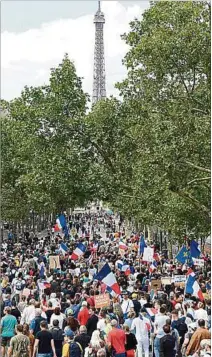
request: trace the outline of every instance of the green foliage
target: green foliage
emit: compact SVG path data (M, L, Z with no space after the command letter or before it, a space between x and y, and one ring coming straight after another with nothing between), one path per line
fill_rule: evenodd
M2 101L2 106L7 108L7 115L2 118L2 158L3 216L21 219L32 208L38 212L50 212L85 204L90 200L101 199L108 202L128 218L134 217L136 221L152 226L156 226L168 231L179 238L186 232L205 237L210 230L210 82L210 4L205 2L188 2L161 1L153 3L141 18L132 22L130 32L122 37L130 48L123 61L127 69L126 79L121 83L117 84L122 100L111 98L99 102L86 114L87 95L82 92L81 79L77 77L73 63L66 56L59 67L51 70L49 85L35 88L25 88L20 97L8 103Z

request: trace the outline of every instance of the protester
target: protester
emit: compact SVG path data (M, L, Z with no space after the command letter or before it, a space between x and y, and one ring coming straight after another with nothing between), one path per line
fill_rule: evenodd
M134 357L135 353L140 357L143 353L148 357L153 353L155 357L184 357L192 355L199 357L210 354L210 345L201 342L210 339L211 313L211 306L208 298L211 294L210 265L210 257L199 251L195 251L204 262L204 266L192 265L192 256L189 262L180 251L190 250L187 241L174 258L169 259L154 242L147 242L141 232L127 232L126 223L104 211L95 212L72 213L70 217L63 215L68 229L56 227L55 222L49 223L47 234L24 234L16 241L15 235L12 240L4 241L1 250L2 289L1 306L2 317L1 326L1 334L2 356L5 357L7 347L16 333L15 328L19 321L23 328L22 332L17 330L17 334L22 334L30 340L31 357L49 357L55 354L59 357L96 357L110 357ZM153 254L151 263L143 260L144 248L147 244Z
M30 340L29 339L26 335L23 334L23 326L21 325L17 325L16 328L16 336L12 337L10 341L10 346L8 350L8 357L14 356L21 357L26 357L31 356Z

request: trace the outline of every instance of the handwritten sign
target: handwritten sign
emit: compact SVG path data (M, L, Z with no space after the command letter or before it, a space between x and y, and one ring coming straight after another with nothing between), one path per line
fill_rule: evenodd
M184 275L177 275L175 276L174 277L174 282L177 283L186 282L186 276Z
M204 259L200 259L192 258L193 261L195 266L204 267Z
M108 307L110 306L110 297L108 293L103 294L97 295L94 298L95 304L95 308L99 308Z
M184 287L186 282L186 276L184 275L177 275L173 277L173 281L176 287Z
M149 247L145 247L144 250L143 256L142 260L147 262L151 262L153 261L154 249L154 248Z
M49 261L50 269L61 269L60 260L59 261L59 256L49 256Z

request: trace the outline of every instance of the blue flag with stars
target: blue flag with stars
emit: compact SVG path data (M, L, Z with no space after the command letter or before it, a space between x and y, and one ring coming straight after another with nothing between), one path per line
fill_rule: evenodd
M180 263L185 264L187 260L188 259L190 254L188 253L190 253L188 249L184 246L183 246L175 258L176 259L180 262Z

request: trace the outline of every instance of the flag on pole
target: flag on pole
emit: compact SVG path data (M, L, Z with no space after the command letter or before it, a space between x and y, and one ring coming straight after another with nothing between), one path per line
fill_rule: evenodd
M63 255L66 255L68 252L68 248L65 243L62 242L60 245L59 250Z
M198 258L200 256L201 252L199 248L198 249L199 244L194 240L192 240L190 244L190 249L191 257L194 258Z
M185 264L187 260L189 257L189 253L188 249L184 246L183 246L175 258L176 259L180 262L180 263Z
M150 264L149 269L150 274L151 274L157 269L157 265L156 261L154 261Z
M148 246L146 244L144 238L144 237L145 236L141 235L139 245L139 255L140 255L144 253L144 248Z
M199 285L197 281L196 280L196 276L194 272L192 271L188 276L188 278L185 289L185 293L190 294L196 297L202 301L204 300L204 297Z
M68 236L68 229L65 216L62 213L61 216L60 214L56 220L56 229L62 230L65 234L65 236Z
M110 288L118 295L120 294L120 288L116 280L115 276L111 270L111 269L107 262L98 273L94 277L94 279L102 282Z
M73 252L70 258L73 260L78 260L80 256L84 255L85 251L86 251L86 247L83 243L79 243Z

